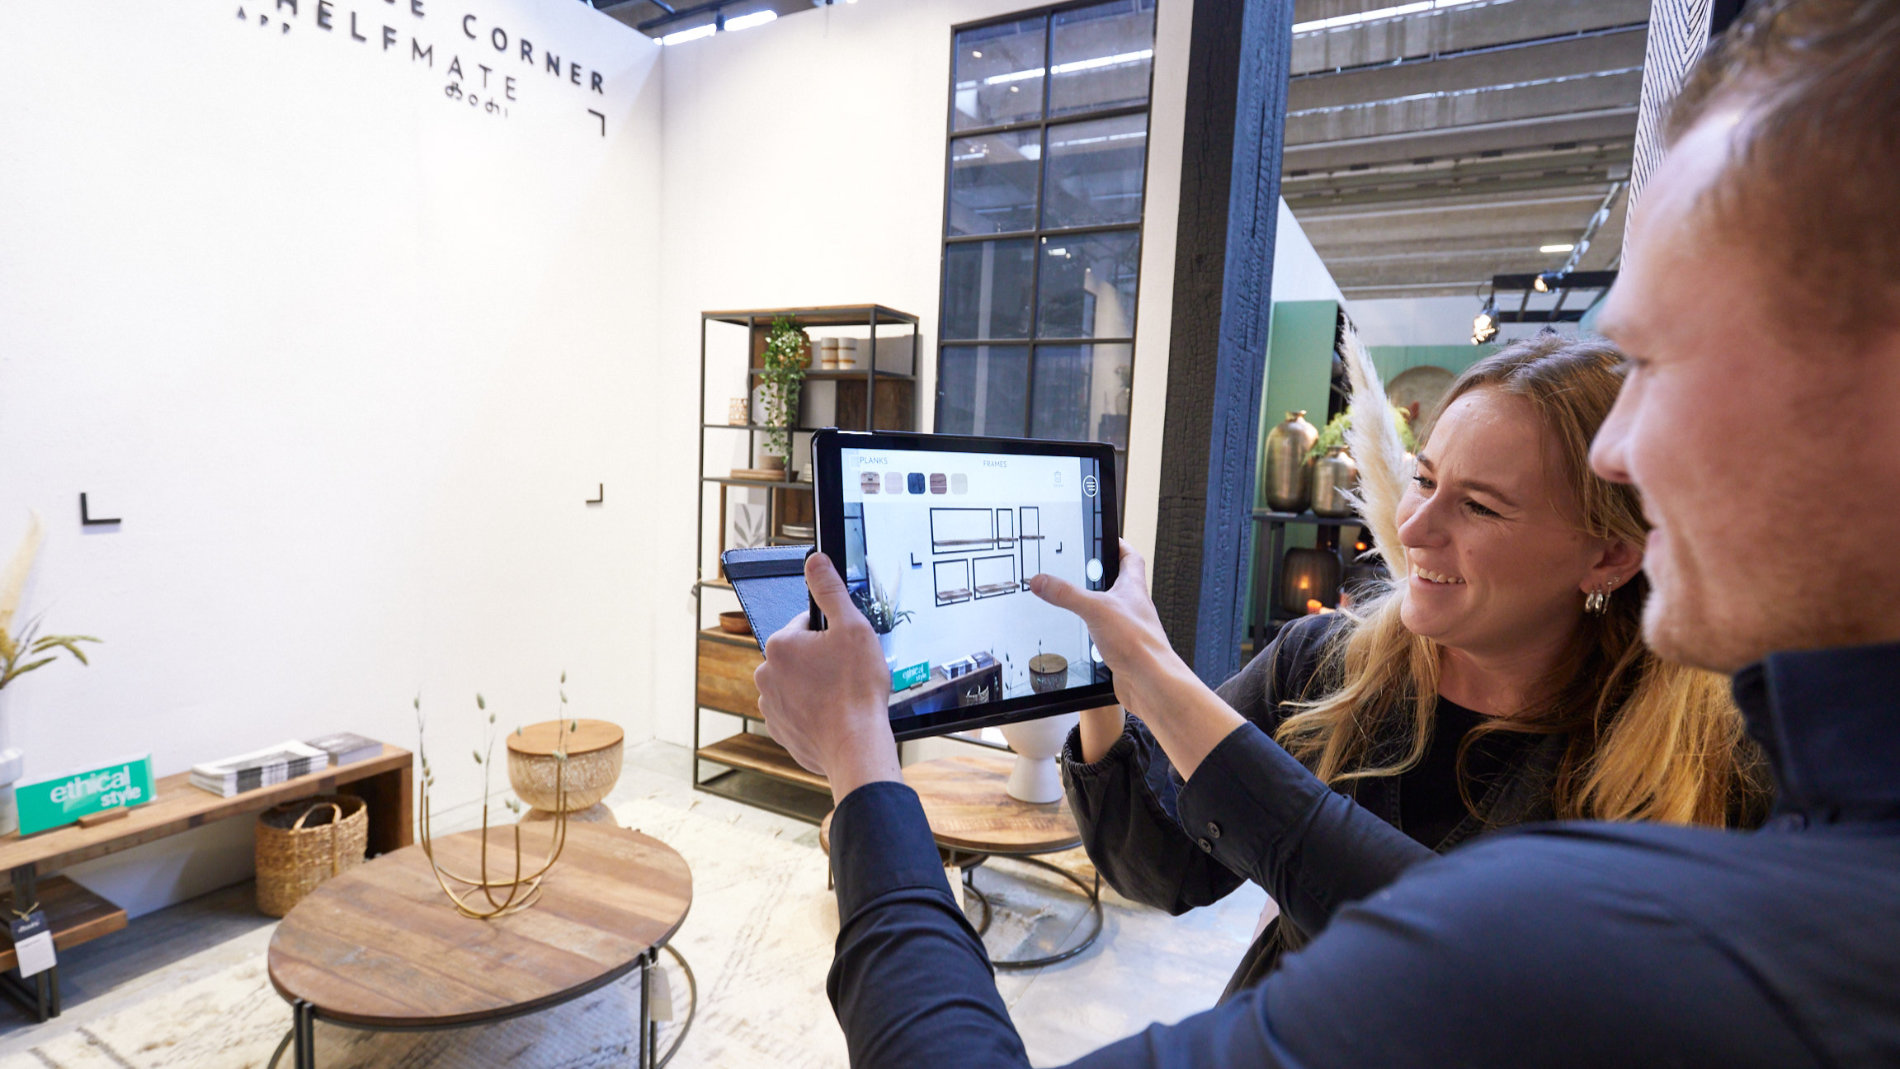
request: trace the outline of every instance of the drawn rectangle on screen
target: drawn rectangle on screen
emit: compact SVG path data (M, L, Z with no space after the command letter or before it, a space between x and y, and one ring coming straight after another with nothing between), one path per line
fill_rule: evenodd
M1021 561L1020 580L1023 589L1029 589L1029 578L1041 572L1041 544L1039 508L1035 506L1024 506L1019 509L1020 519L1019 557Z
M932 552L939 555L949 553L990 550L995 549L994 516L989 508L931 508L930 513Z
M1011 508L997 508L995 517L996 548L1000 550L1013 551L1016 545L1015 514Z
M936 605L943 606L970 600L972 596L969 561L963 558L934 562L933 573Z
M1013 554L974 557L972 568L975 596L979 599L1010 594L1018 592L1017 557Z

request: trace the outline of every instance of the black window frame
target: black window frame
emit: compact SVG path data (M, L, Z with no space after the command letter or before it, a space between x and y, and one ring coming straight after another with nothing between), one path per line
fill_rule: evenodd
M1138 105L1120 105L1050 116L1049 105L1054 78L1055 17L1064 12L1100 6L1104 0L1072 0L951 26L950 38L949 90L946 105L943 212L941 228L935 393L932 427L940 430L945 400L943 356L947 350L1027 351L1021 437L1033 436L1037 355L1040 348L1115 345L1127 346L1131 401L1142 288L1139 263L1146 250L1145 220L1149 170L1152 159L1152 114L1155 64L1151 55L1144 101ZM1140 202L1132 222L1044 229L1048 127L1131 116L1144 115L1144 151ZM1079 238L1107 232L1136 234L1136 293L1126 337L1061 337L1040 335L1042 257L1050 239ZM1037 118L957 130L957 70L960 35L968 31L1035 18L1043 19L1042 104ZM1034 130L1042 147L1037 162L1035 227L1028 230L952 236L950 232L955 173L953 147L958 140ZM948 258L953 245L1030 239L1032 252L1029 298L1029 334L1023 338L946 339L943 331L948 302ZM1125 475L1128 441L1112 445ZM1155 0L1155 34L1159 34L1159 9L1164 0ZM983 434L1002 437L998 429L986 427Z

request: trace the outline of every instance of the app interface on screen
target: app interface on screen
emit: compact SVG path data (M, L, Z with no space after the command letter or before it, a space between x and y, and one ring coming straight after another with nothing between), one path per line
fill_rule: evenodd
M1045 603L1029 591L1029 578L1048 572L1087 589L1103 590L1103 532L1098 464L1078 458L844 448L840 451L847 585L877 633L892 678L891 716L901 718L1108 680L1081 618Z

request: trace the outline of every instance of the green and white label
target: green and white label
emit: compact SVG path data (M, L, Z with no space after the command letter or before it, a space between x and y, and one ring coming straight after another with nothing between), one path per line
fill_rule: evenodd
M892 688L895 693L929 682L931 672L929 662L928 661L892 671Z
M80 818L100 811L150 802L155 794L149 754L78 773L20 783L15 786L21 834L25 835L74 822Z

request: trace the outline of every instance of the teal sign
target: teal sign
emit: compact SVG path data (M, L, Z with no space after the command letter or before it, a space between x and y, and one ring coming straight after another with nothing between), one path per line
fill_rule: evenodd
M146 755L87 771L52 778L20 783L15 786L21 834L25 835L75 822L82 817L106 810L149 803L155 796L150 757Z
M930 664L926 661L892 672L892 692L899 692L928 682L930 675Z

